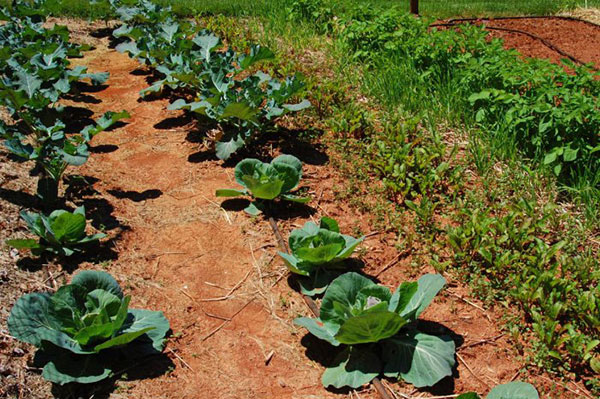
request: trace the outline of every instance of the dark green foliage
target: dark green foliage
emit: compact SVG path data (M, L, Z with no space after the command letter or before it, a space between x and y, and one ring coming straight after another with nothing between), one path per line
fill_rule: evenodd
M45 251L62 256L70 256L82 250L86 244L93 242L105 237L107 235L100 233L91 236L87 236L85 231L86 227L85 209L83 206L76 209L73 213L63 210L55 210L48 216L39 213L21 212L21 218L26 222L30 232L38 236L40 240L30 239L7 240L7 244L12 247L19 249L29 249L35 255L40 255Z
M126 112L116 113L108 112L93 125L87 126L79 134L66 134L66 121L70 117L58 103L62 99L77 93L76 83L84 81L97 85L105 82L108 77L107 73L90 74L85 67L70 68L69 57L78 57L87 48L69 43L69 32L65 26L55 25L51 28L44 27L45 17L39 12L43 1L27 2L19 1L12 9L0 9L0 20L6 21L0 28L0 104L10 113L10 121L0 121L0 137L4 139L4 145L12 153L23 160L34 161L43 172L38 185L38 194L50 208L56 201L62 176L68 165L83 165L89 156L88 145L93 136L106 129L119 120L129 116Z
M73 277L71 284L62 286L54 293L34 293L25 295L18 300L11 311L8 321L8 327L11 335L20 340L34 345L39 348L36 357L37 365L44 368L42 374L46 379L61 385L69 383L93 383L109 377L115 370L117 360L122 352L130 359L162 351L165 336L169 329L169 323L161 312L145 310L128 309L130 297L124 295L117 282L108 273L97 271L83 271Z
M216 155L221 159L226 159L258 135L272 126L275 118L307 108L311 104L306 100L295 104L287 103L305 87L300 76L289 77L284 80L276 79L261 71L255 72L255 64L275 57L270 50L258 45L251 45L248 53L239 54L231 49L223 49L219 38L212 33L202 29L193 22L180 22L174 19L169 7L163 8L147 0L112 0L111 3L124 25L114 31L114 37L129 39L116 47L119 51L127 53L150 67L156 68L159 78L152 86L142 91L142 95L161 92L166 87L178 91L179 98L168 107L172 110L183 109L202 117L206 117L218 123L219 135L214 138Z
M312 334L336 347L342 347L332 366L327 368L322 378L323 385L339 388L346 386L356 388L369 382L381 373L388 377L401 378L417 387L431 386L453 372L455 344L449 337L438 337L420 332L415 322L420 314L425 310L445 284L444 278L439 275L429 274L420 278L418 282L406 282L401 284L393 294L388 288L377 285L367 278L353 272L340 275L328 287L321 303L320 317L316 319L302 317L295 320L295 324L307 328Z
M458 226L449 228L448 239L454 254L454 263L460 266L463 275L476 283L483 292L496 293L496 297L489 298L519 303L530 319L535 334L539 340L535 345L536 358L541 365L549 361L568 370L574 370L583 365L593 369L600 356L600 340L597 335L600 324L600 281L598 261L585 250L580 249L577 242L572 242L553 232L554 209L537 210L534 204L524 199L500 214L498 209L482 209L464 204L463 210L457 217Z

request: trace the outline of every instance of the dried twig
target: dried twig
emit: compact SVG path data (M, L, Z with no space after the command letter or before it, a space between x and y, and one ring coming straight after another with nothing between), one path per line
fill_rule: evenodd
M480 306L455 293L451 291L446 291L451 295L455 297L472 306L481 311L488 320L488 321L492 322L492 321L486 310Z
M247 307L250 303L254 301L255 298L252 298L229 318L229 320L226 320L209 333L204 337L200 340L202 341L206 340L215 334L220 330L236 316Z
M172 354L179 360L181 361L181 363L192 371L194 371L194 370L186 361L170 348L168 348L168 351Z
M401 252L391 261L386 265L378 272L375 275L375 277L378 277L383 273L392 267L399 262L401 258L407 255L410 251L410 249L408 249Z
M480 345L487 343L491 343L497 340L505 335L505 332L501 334L491 338L485 339L480 340L460 347L459 350L463 350L472 347Z
M230 299L232 295L247 279L252 271L251 268L244 277L225 295L220 297L210 298L199 299L198 301L201 302L210 302L221 301L225 300Z

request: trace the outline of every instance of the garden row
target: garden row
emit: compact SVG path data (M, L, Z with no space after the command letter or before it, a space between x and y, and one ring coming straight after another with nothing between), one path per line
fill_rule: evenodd
M302 229L292 231L289 238L291 254L279 253L290 270L298 275L302 293L313 296L323 294L318 319L298 318L295 322L340 350L334 366L327 369L323 376L324 386L358 388L382 373L388 377L401 378L418 387L431 386L452 373L455 362L455 344L449 337L439 337L419 331L417 319L446 283L440 275L425 275L417 282L403 283L394 292L357 273L350 272L345 262L362 240L341 234L336 221L323 217L318 225L309 221ZM219 48L219 39L193 22L175 22L170 11L145 0L113 0L112 4L123 23L114 33L115 38L128 38L116 47L155 70L156 81L139 95L166 92L176 99L169 109L184 109L197 115L205 123L214 123L212 139L217 157L225 159L269 129L273 129L275 117L306 108L309 102L287 103L303 86L300 79L293 77L281 81L255 69L258 62L272 57L273 53L259 46L252 46L247 54L238 54L227 48ZM6 60L2 65L3 87L11 122L2 125L7 148L22 159L35 161L41 172L38 194L46 211L59 203L60 180L67 166L82 164L89 155L87 146L92 137L127 114L107 114L94 125L76 133L65 133L60 100L75 94L76 82L87 77L98 83L105 81L80 69L70 69L67 57L80 54L57 49L72 48L65 28L43 28L43 16L36 12L37 0L32 8L20 4L2 14L9 22L2 26ZM114 372L115 352L146 356L161 351L169 325L161 312L128 309L129 300L112 277L102 272L86 271L78 274L54 294L29 294L21 298L14 307L8 322L11 335L40 347L44 363L44 377L56 383L92 383L108 377ZM244 188L219 190L217 196L249 195L255 200L246 210L249 214L276 216L278 199L302 203L309 201L295 192L302 176L302 163L292 155L281 155L268 164L252 158L238 162L235 171L236 181ZM40 240L13 240L8 244L40 254L46 250L61 256L69 256L83 245L103 236L85 236L85 210L79 207L76 211L54 210L50 215L23 213L23 217ZM493 389L487 398L529 399L539 397L532 386L522 383L509 383ZM477 398L476 393L459 395L460 399ZM39 51L41 60L33 61Z
M400 236L425 243L432 253L429 259L440 270L455 268L462 279L472 282L481 298L521 309L526 319L508 323L515 343L532 337L532 359L541 366L588 379L588 387L599 386L595 376L600 368L600 342L598 338L600 299L597 252L593 237L597 231L596 170L581 172L597 163L598 83L592 70L567 63L571 72L545 60L523 59L513 50L504 50L501 40L490 40L483 28L464 24L445 31L430 27L430 21L405 15L395 10L383 11L362 7L337 15L321 1L297 0L289 8L290 19L299 20L316 31L331 36L344 54L355 54L350 68L367 63L361 87L381 103L382 112L375 114L359 101L339 105L335 112L340 116L330 124L343 138L338 141L344 152L359 153L363 161L348 160L356 180L369 180L374 168L386 187L383 192L394 206L384 217L398 229ZM573 198L581 205L587 201L588 221L579 210L562 203L564 196L554 199L552 176L545 176L543 163L551 167L563 184L558 190L575 191L584 186ZM471 127L465 144L451 145L459 139L439 136L438 123ZM416 232L404 226L402 207L417 221Z

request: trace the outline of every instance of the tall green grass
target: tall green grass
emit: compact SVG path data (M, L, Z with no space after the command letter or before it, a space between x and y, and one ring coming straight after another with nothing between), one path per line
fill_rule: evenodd
M510 0L455 0L451 1L443 0L420 0L420 14L438 18L482 16L517 15L548 15L553 14L567 7L582 6L587 3L583 0L532 0L528 1ZM284 14L285 9L289 4L288 0L255 0L251 1L233 0L156 0L160 3L171 5L175 12L183 16L190 16L198 14L222 14L228 16L253 16L270 19L280 19ZM97 19L109 16L109 7L101 0L92 5L89 0L48 0L48 10L56 15L83 17ZM327 3L338 13L358 5L368 5L384 9L396 6L408 12L409 0L332 0ZM588 7L600 7L600 0L587 0ZM0 4L9 4L12 0L0 0Z

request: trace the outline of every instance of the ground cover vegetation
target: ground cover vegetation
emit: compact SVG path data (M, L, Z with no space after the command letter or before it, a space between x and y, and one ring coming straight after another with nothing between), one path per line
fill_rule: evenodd
M300 23L310 27L312 19L330 18L329 36L335 41L329 49L339 54L353 54L355 59L339 66L341 75L329 88L336 120L325 119L337 138L335 142L342 154L352 154L337 166L354 177L339 198L356 198L356 187L378 176L384 187L370 187L364 191L389 199L375 204L354 200L356 205L377 214L383 229L391 223L399 234L399 249L405 249L425 238L426 260L442 270L455 269L462 278L472 282L475 292L489 303L516 305L524 312L525 320L507 320L507 326L518 343L523 335L536 337L529 353L534 364L549 366L562 374L583 377L590 388L597 387L598 354L598 248L593 244L597 229L597 169L589 169L593 165L596 125L588 116L598 112L597 82L591 69L566 63L571 72L545 61L521 59L514 51L504 50L499 40L489 41L480 27L464 26L450 30L428 29L428 23L393 10L385 12L365 8L332 17L331 7L319 2L299 1L289 8L293 20L313 16ZM336 94L332 87L353 76L349 84L361 87L378 104L366 110L358 99ZM439 130L467 125L468 129L459 140L443 137ZM417 232L405 226L412 217L417 221ZM324 23L320 22L312 31L322 35ZM478 175L464 181L466 172ZM361 68L356 75L347 72L353 68ZM577 203L578 210L566 201Z
M368 189L381 195L373 214L400 234L399 245L412 246L418 240L429 250L419 259L432 263L442 272L456 268L459 275L471 281L480 295L507 307L517 305L528 319L509 325L515 341L533 327L535 360L562 372L579 374L590 388L597 388L599 382L589 375L599 369L598 313L598 266L594 247L581 248L588 233L585 216L559 212L553 201L540 197L539 186L549 182L573 189L573 197L588 201L588 217L592 219L598 187L594 179L598 169L597 146L587 129L598 127L593 117L577 114L578 104L589 111L597 110L597 84L588 68L569 65L576 73L572 76L552 64L523 61L496 42L488 42L481 29L466 26L445 30L428 30L428 23L394 10L383 13L360 7L338 16L321 2L298 0L286 9L290 20L313 29L315 35L324 35L347 59L330 81L322 82L324 94L314 94L317 114L329 106L335 116L320 115L336 137L333 143L346 151L346 160L338 163L358 186L381 177L383 187L373 185ZM394 293L355 272L337 276L325 290L318 319L299 318L297 322L319 338L342 349L335 365L324 372L323 385L358 387L380 374L403 379L418 387L430 386L452 372L455 344L450 340L417 331L417 318L446 282L440 275L427 275L413 283L403 283ZM203 64L227 54L215 67L202 67L203 81L190 86L182 77L196 67L171 58L170 65L161 71L164 43L140 50L136 29L154 29L152 36L182 49L185 36L176 36L182 26L164 16L170 13L146 1L112 1L124 24L115 31L115 36L131 38L119 48L157 70L157 83L141 95L173 90L185 97L171 108L195 111L212 121L230 125L235 135L222 128L216 136L217 154L226 159L277 116L306 108L306 101L285 106L301 87L289 79L282 84L253 71L231 82L228 77L274 54L253 44L241 56L228 49L214 51L220 39L190 22L195 40L186 40ZM246 190L224 190L216 195L251 194L259 200L271 200L296 188L301 177L301 162L286 155L268 164L251 158L239 162L235 178ZM310 252L297 245L291 256L326 263L352 253L353 246L340 240L337 224L325 218L317 230L310 225ZM100 306L94 291L86 292L85 310L93 313L101 307L111 321L102 316L103 338L119 339L123 302L102 293L108 301ZM465 149L441 139L436 130L440 122L454 116L475 129ZM351 80L361 75L360 89L380 100L370 111L342 90L341 77ZM506 384L493 389L487 398L530 398L538 395L528 384ZM332 253L314 257L319 235L330 235L335 245L324 247ZM471 161L482 175L471 181L460 181ZM529 80L522 81L504 69L505 63L517 68ZM531 73L537 67L548 74L556 74L558 81ZM489 166L499 162L519 167L497 171ZM402 225L402 216L418 221L414 229ZM520 150L508 153L497 143L507 143ZM479 396L469 392L458 397L471 399ZM475 117L469 117L468 107L476 107ZM551 109L562 107L562 111L555 116ZM353 67L358 74L343 74ZM529 112L521 115L519 107L525 107ZM401 89L391 77L403 83ZM358 206L370 206L355 199ZM521 165L516 157L526 157Z

